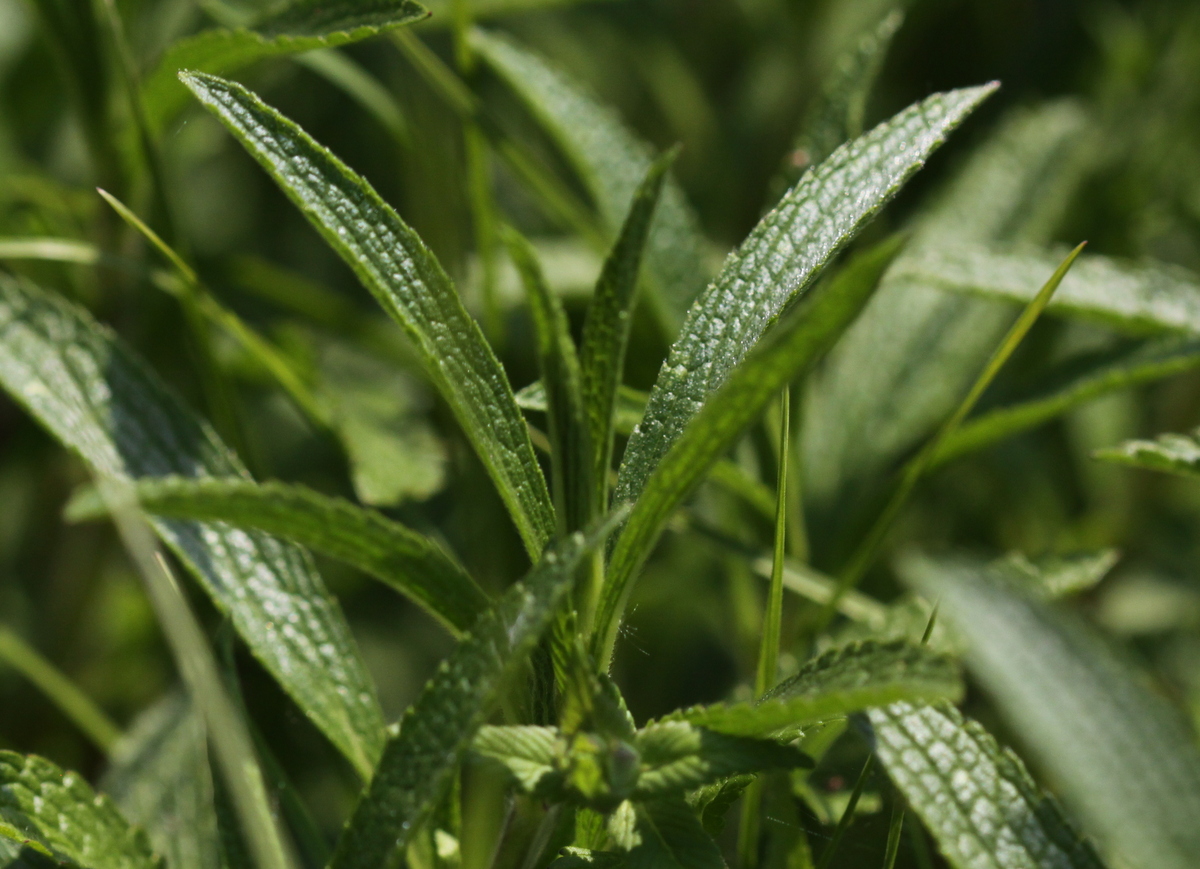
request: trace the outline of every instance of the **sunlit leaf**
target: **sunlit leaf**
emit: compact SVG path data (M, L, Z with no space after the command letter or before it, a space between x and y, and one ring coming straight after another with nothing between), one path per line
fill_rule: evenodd
M553 508L508 379L474 320L467 314L448 276L429 249L369 185L291 121L269 107L242 86L208 75L185 74L182 79L253 155L409 336L429 375L448 402L496 484L533 559L538 556L556 527Z
M1167 433L1158 436L1155 440L1130 440L1116 447L1097 451L1095 457L1106 461L1194 478L1200 475L1200 444L1195 435Z

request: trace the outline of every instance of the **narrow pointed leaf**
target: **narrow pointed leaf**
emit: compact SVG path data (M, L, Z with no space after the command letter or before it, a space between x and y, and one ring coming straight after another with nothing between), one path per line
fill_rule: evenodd
M981 413L969 419L946 440L932 459L932 464L936 466L1047 422L1099 396L1168 377L1200 366L1200 341L1192 338L1169 337L1122 346L1114 350L1074 360L1040 378L1038 390ZM1075 268L1086 262L1085 257Z
M959 699L963 688L957 665L948 657L905 642L882 644L866 641L830 651L805 665L798 674L777 686L756 703L719 704L697 707L671 714L666 720L681 720L722 733L749 736L763 736L903 700L916 703Z
M430 12L413 0L298 0L244 27L212 29L177 41L170 46L143 83L143 97L151 130L160 133L187 104L188 93L176 77L181 70L195 70L210 73L229 73L266 58L340 46L365 39L427 17Z
M197 417L185 408L147 368L86 313L26 282L0 276L0 384L54 436L100 473L132 479L160 475L248 477L238 460ZM372 685L341 612L303 550L260 533L245 533L217 525L163 520L154 525L160 536L197 577L221 612L227 613L252 652L359 772L368 775L383 742L383 720Z
M90 869L162 869L162 860L153 854L146 834L130 825L107 796L97 795L82 777L72 772L66 772L45 759L3 751L0 755L0 837L28 845L60 862Z
M785 385L800 377L832 344L863 307L898 248L898 240L892 239L854 259L828 286L807 298L766 336L696 413L647 481L614 548L600 602L596 651L603 660L611 653L617 627L636 574L672 513L732 445L747 425L754 421Z
M1193 866L1200 847L1200 753L1177 711L1143 686L1141 678L1097 636L1067 614L1020 594L984 566L965 560L926 561L909 569L921 593L940 600L940 615L957 628L966 642L966 664L987 690L1021 742L1053 778L1068 805L1077 810L1084 827L1118 862L1171 869Z
M726 263L720 275L694 304L651 392L645 417L628 442L614 496L617 504L632 501L640 495L658 465L712 393L720 387L791 301L808 289L834 256L898 191L942 142L996 87L992 85L933 95L909 108L862 137L838 149L829 159L807 174L759 224Z
M598 496L597 510L603 511L607 506L607 483L612 457L616 412L637 292L639 271L651 225L668 170L676 154L670 152L653 163L638 188L617 240L605 263L597 283L585 322L580 351L585 407L593 454L592 473Z
M371 186L289 120L240 85L204 74L183 74L182 79L260 163L351 268L389 314L404 328L433 382L440 389L492 477L533 559L538 556L555 529L554 511L523 420L504 371L434 255Z
M204 725L188 698L182 692L174 692L139 715L113 753L111 764L101 781L101 789L110 795L127 818L145 829L156 852L165 856L168 869L219 869L220 853L213 789Z
M947 705L916 707L904 702L868 712L877 754L910 807L917 813L953 869L1102 869L1103 865L1090 845L1078 836L1053 798L1038 788L1016 754L1002 748L984 728Z
M643 800L675 795L737 775L780 769L810 768L813 760L796 748L769 740L723 734L682 721L666 721L649 725L637 734L635 745L640 755L640 772L634 794L634 799Z
M1200 476L1200 443L1197 439L1197 432L1190 435L1167 433L1158 436L1155 440L1130 440L1117 447L1097 451L1093 456L1106 461L1193 478Z
M330 869L376 869L405 847L418 828L440 802L462 758L496 702L502 686L537 643L571 590L573 579L584 558L602 542L614 523L611 519L588 535L577 533L546 554L525 580L508 590L495 607L483 615L426 686L387 743L371 783L362 796L340 838Z
M640 185L654 162L649 148L628 130L618 117L547 61L503 35L476 30L471 33L472 46L526 104L566 156L594 199L606 229L616 237ZM662 320L673 334L690 304L708 280L703 267L705 245L697 221L679 185L667 179L647 243L646 270L656 292L653 301Z
M570 326L560 300L548 288L532 245L514 230L508 229L506 240L510 255L525 285L536 333L539 364L546 395L553 470L553 491L560 532L576 531L590 520L594 504L591 471L591 447L585 418L582 379L579 361L570 331Z
M239 479L190 480L173 478L140 482L135 492L143 509L155 515L209 522L222 522L237 528L259 530L343 561L365 571L413 600L454 632L464 632L488 605L487 596L456 562L434 542L373 510L363 509L341 499L324 496L303 486L274 483L259 484Z
M648 394L628 386L620 386L617 391L613 411L613 428L616 434L625 435L630 434L644 414ZM516 395L517 403L522 409L544 413L548 409L544 385L539 380L519 390Z
M1063 284L1051 307L1051 311L1082 317L1130 331L1165 329L1200 333L1200 278L1185 268L1162 263L1125 263L1102 256L1084 256ZM1020 302L1029 301L1031 285L1020 284L1046 268L1052 268L1060 252L1031 249L994 247L980 244L959 243L929 248L898 263L895 276L943 289Z

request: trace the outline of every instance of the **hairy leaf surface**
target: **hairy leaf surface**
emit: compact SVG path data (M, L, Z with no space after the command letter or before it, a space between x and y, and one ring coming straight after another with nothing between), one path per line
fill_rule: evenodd
M1054 778L1068 804L1077 809L1086 830L1123 862L1172 869L1192 866L1200 849L1200 756L1178 713L1161 697L1146 690L1137 675L1098 637L1068 615L1017 593L983 566L966 560L926 561L922 568L910 571L924 595L940 599L940 613L960 631L967 643L966 662L994 700L1022 742Z
M482 57L520 97L565 154L595 200L606 228L616 236L653 161L650 149L628 130L618 117L544 59L505 36L476 30L471 35L472 44ZM668 178L647 240L646 267L656 291L655 300L659 315L673 333L687 309L708 279L703 268L705 242L681 188Z
M154 855L145 833L131 826L108 797L96 794L82 777L72 772L66 772L45 759L0 750L0 836L30 845L59 861L93 869L161 869L162 860Z
M586 536L578 532L547 553L524 581L514 586L473 627L471 632L441 666L389 738L376 771L339 840L330 869L375 869L404 847L442 798L461 760L496 701L503 684L538 642L569 592L580 564L611 530L612 519Z
M169 475L249 478L238 460L207 426L177 400L146 367L86 313L26 282L0 276L0 384L61 442L102 474L132 479ZM243 532L219 525L163 520L154 525L160 536L200 581L219 609L228 615L250 649L302 709L363 775L368 775L383 743L384 725L372 685L344 619L304 550L258 532Z
M510 772L517 783L526 793L542 794L545 788L555 783L558 731L552 727L529 725L513 725L507 726L485 725L480 728L471 744L472 753L495 761L501 764Z
M950 132L995 89L993 85L934 95L914 105L862 137L839 148L830 158L807 174L759 224L726 263L720 275L690 309L679 339L674 343L651 392L645 416L627 445L614 496L617 504L637 500L657 466L715 390L719 389L790 302L809 288L832 258L899 190Z
M396 27L424 19L429 13L422 5L411 0L298 0L244 27L212 29L180 40L171 45L143 83L143 96L151 129L161 132L187 103L188 93L176 77L181 70L193 70L211 73L229 73L266 58L340 46L374 36Z
M807 298L770 332L696 413L649 478L614 549L600 602L596 651L602 659L610 654L619 620L632 587L632 580L673 512L749 424L754 421L781 388L801 375L822 355L860 311L899 246L894 238L857 257L823 290Z
M796 675L777 686L756 703L718 704L693 708L669 715L665 720L683 720L722 733L750 736L764 736L787 729L803 727L821 720L903 700L915 703L959 699L964 688L955 662L948 657L905 642L882 644L866 641L830 651L809 662Z
M901 793L932 834L944 856L955 869L1103 869L1094 851L1072 828L1053 798L1039 789L1016 754L1002 748L984 728L947 705L917 707L905 702L869 711L877 753Z
M433 541L373 510L363 509L341 499L328 497L302 486L277 483L258 484L240 479L190 480L176 478L139 482L137 496L144 509L155 515L229 524L237 528L258 530L291 541L343 561L365 571L413 600L454 632L464 632L488 605L487 596L456 562Z
M554 511L523 420L504 371L434 255L372 187L297 126L240 85L202 74L184 74L181 78L238 139L353 270L388 313L402 325L429 374L449 404L496 485L532 558L536 559L555 530Z

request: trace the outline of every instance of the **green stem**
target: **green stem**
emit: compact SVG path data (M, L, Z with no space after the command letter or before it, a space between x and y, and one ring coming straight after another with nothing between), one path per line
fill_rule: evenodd
M816 869L828 869L832 861L833 857L853 819L857 807L873 764L874 756L872 753L866 760L848 802L828 845L823 851L820 859L817 864Z
M897 802L893 804L885 855L884 869L894 869L902 836L905 816L905 809Z
M843 595L859 583L873 563L886 536L918 482L930 466L933 459L973 409L982 395L1034 325L1072 265L1084 248L1086 241L1071 252L1017 319L987 363L966 396L936 434L903 469L900 480L883 510L840 576L837 591L818 616L815 631L819 632L828 626Z
M49 699L99 748L108 754L121 735L121 730L96 704L63 673L15 633L0 626L0 658L26 678Z

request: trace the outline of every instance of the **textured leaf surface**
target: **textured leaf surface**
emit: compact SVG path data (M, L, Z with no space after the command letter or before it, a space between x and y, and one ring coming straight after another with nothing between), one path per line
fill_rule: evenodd
M777 686L756 703L720 704L693 708L666 716L668 720L683 720L719 732L738 735L760 736L903 700L915 703L958 699L962 692L962 683L956 664L948 657L905 642L882 644L865 642L830 651L809 662L796 675Z
M695 813L682 798L654 800L638 806L635 833L638 844L628 853L625 865L632 869L724 869L726 865L716 844L707 834Z
M1042 603L1015 593L976 563L928 560L916 583L924 595L940 599L940 613L959 630L967 642L966 661L1028 750L1053 777L1066 801L1078 811L1086 830L1118 858L1131 864L1173 869L1193 866L1200 847L1200 754L1178 715L1163 698L1146 690L1137 676L1104 643L1081 624Z
M798 749L769 740L734 736L704 729L683 721L667 721L650 725L637 734L635 745L640 755L640 771L634 797L642 800L671 795L680 795L683 791L713 783L731 776L774 769L792 769L812 766L812 760Z
M719 391L707 400L656 468L644 488L614 549L599 610L597 642L603 644L603 658L611 651L617 626L632 586L633 579L671 514L744 430L788 383L800 376L822 355L860 311L898 248L894 238L855 258L825 289L803 300L728 377Z
M0 753L0 836L19 842L27 842L53 856L56 860L94 869L159 869L162 861L153 854L145 834L131 826L108 797L96 794L80 776L63 770L43 758L4 751Z
M1192 338L1170 337L1121 346L1115 349L1073 360L1039 378L1040 387L1036 392L1017 397L1009 402L981 413L966 421L944 444L932 460L937 465L1046 422L1092 399L1108 393L1165 378L1200 366L1200 341Z
M26 282L0 277L0 384L61 442L101 473L130 479L164 475L248 477L240 463L211 430L174 398L150 371L87 314ZM192 571L259 660L361 774L369 774L383 742L383 720L371 682L342 615L304 551L266 535L195 522L159 521L155 526L160 536Z
M499 602L476 622L471 632L441 666L400 722L399 732L390 736L374 776L340 838L330 869L375 869L403 847L442 798L457 767L492 708L505 681L538 642L571 589L573 577L585 557L602 542L611 527L611 521L586 537L578 532L546 554L526 579L506 592Z
M233 133L350 266L387 312L402 325L435 384L442 392L493 479L520 532L530 556L536 559L556 527L553 508L508 379L473 318L466 312L450 280L430 250L368 184L294 124L238 84L199 74L182 77L195 94Z
M489 603L486 596L465 571L434 542L375 511L361 508L341 499L324 496L303 486L274 483L256 484L245 480L215 479L196 481L176 478L141 482L136 489L141 506L152 514L176 518L225 523L238 528L258 530L291 541L356 566L409 597L455 632L465 631Z
M1106 257L1085 255L1078 261L1057 292L1048 310L1082 316L1127 330L1168 329L1200 333L1200 278L1182 267L1151 263L1123 263ZM935 287L1025 303L1032 297L1044 273L1056 266L1062 252L999 248L961 243L941 246L931 246L897 263L894 275L897 280L908 280Z
M101 782L101 789L110 795L126 818L145 829L156 852L165 856L168 869L217 869L221 860L211 774L204 725L183 693L172 693L139 716L113 752L111 764Z
M211 73L229 73L265 58L345 45L427 17L429 11L413 0L298 0L246 27L209 30L180 40L171 45L143 83L143 96L151 129L161 132L187 103L188 93L176 77L181 70L194 70Z
M636 191L654 162L649 148L631 133L611 110L600 104L582 88L542 58L505 36L476 30L471 37L473 46L525 103L570 160L598 206L605 227L615 236L622 225ZM645 265L655 288L660 317L674 331L687 309L707 281L702 265L705 245L694 216L679 185L667 179L648 240Z
M1195 433L1191 435L1167 433L1158 436L1155 440L1130 440L1114 448L1097 451L1095 457L1104 460L1126 465L1191 477L1200 476L1200 444Z
M954 869L1101 869L1102 864L1090 846L1073 830L1055 801L1035 785L1018 756L1003 748L978 723L965 719L955 708L943 705L916 707L904 702L868 712L874 734L876 751L893 781L936 840L940 849Z
M517 725L505 726L485 725L480 728L471 745L472 753L501 763L512 775L520 787L527 793L539 793L555 779L556 744L559 732L554 728L530 725Z
M902 112L868 134L838 149L830 158L803 177L774 210L763 219L726 263L719 277L694 304L650 394L646 414L627 445L614 496L618 504L637 499L654 470L712 393L721 386L790 302L810 286L835 254L888 202L956 126L994 90L994 85L934 95Z
M890 272L866 309L835 348L807 392L802 444L806 502L815 544L835 535L848 517L870 506L892 463L920 442L953 412L1016 314L1008 303L952 293L915 281L894 279ZM1039 242L1053 227L1064 198L1058 191L1069 181L1074 146L1086 121L1074 103L1054 103L1010 117L969 160L947 188L917 220L909 244L891 270L895 273L910 255L962 241L997 243L1022 239ZM1062 258L1035 276L1025 293L1034 294Z

